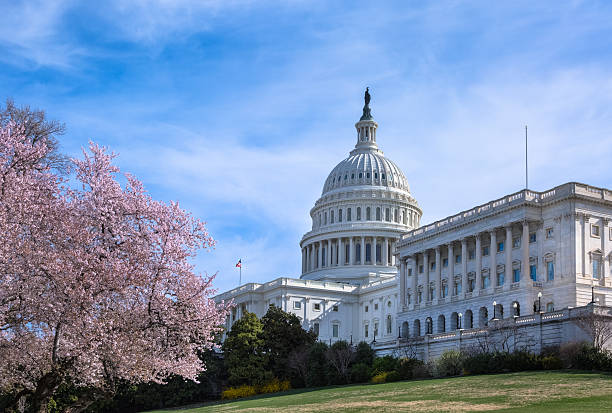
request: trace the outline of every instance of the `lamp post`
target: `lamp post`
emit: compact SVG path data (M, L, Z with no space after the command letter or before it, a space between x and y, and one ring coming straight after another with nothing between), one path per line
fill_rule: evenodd
M514 316L515 318L518 317L518 312L517 314L518 307L518 303L516 302L515 301L513 305L514 311Z
M595 303L594 292L594 285L592 285L591 288L592 292L591 297L591 304L594 304Z
M541 304L542 292L540 292L542 291L538 292L538 312L540 313L542 312L541 308Z
M401 328L402 327L398 326L398 339L401 339Z
M461 313L459 313L458 316L458 329L461 330L462 326L462 318L463 314Z
M497 304L496 301L493 301L493 311L494 309L493 313L494 312L493 316L493 320L496 320L496 308Z

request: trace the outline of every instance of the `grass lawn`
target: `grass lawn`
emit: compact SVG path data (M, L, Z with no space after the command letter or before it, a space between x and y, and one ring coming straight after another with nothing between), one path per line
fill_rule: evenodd
M222 402L181 409L180 413L229 412L275 412L280 411L297 412L404 412L461 411L492 411L501 410L509 412L612 412L612 375L594 373L546 371L542 372L530 372L399 382L375 385L367 384L318 389L303 389L229 402ZM178 410L162 410L168 412Z

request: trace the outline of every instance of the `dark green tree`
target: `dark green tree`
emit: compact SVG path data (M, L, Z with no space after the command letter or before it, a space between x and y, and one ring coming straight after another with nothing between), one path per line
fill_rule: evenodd
M374 359L374 351L368 343L363 341L356 346L354 364L364 364L371 367Z
M306 385L309 387L317 387L326 386L329 382L329 373L331 367L328 362L326 356L329 347L324 342L315 342L310 348L308 353L307 368L307 376Z
M251 385L260 384L271 378L269 373L266 372L266 358L263 352L262 323L253 313L246 312L241 318L234 323L225 340L222 347L224 355L224 362L228 375L228 380L230 385L238 385L247 384Z
M262 348L266 356L266 368L276 377L282 380L291 379L294 372L290 365L290 356L293 351L299 348L310 347L316 340L316 335L302 328L300 319L294 314L286 312L275 306L271 306L261 321L263 326L262 336L263 342Z

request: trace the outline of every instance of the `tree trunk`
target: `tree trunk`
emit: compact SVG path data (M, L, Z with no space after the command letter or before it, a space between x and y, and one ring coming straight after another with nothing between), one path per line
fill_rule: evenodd
M36 389L29 397L29 405L25 412L29 413L47 413L47 406L54 393L63 381L63 376L55 369L46 374L38 381Z

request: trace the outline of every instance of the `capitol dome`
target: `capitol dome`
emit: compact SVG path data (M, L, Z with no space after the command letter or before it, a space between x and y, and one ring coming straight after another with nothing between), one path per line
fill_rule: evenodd
M312 230L305 234L300 243L302 250L302 278L307 279L364 283L380 277L395 276L396 270L394 256L396 243L402 234L419 226L422 212L410 191L406 177L395 163L385 157L376 142L378 124L373 119L369 105L370 99L369 92L366 88L364 113L355 125L357 132L357 143L347 158L335 166L324 183L322 194L311 210Z

